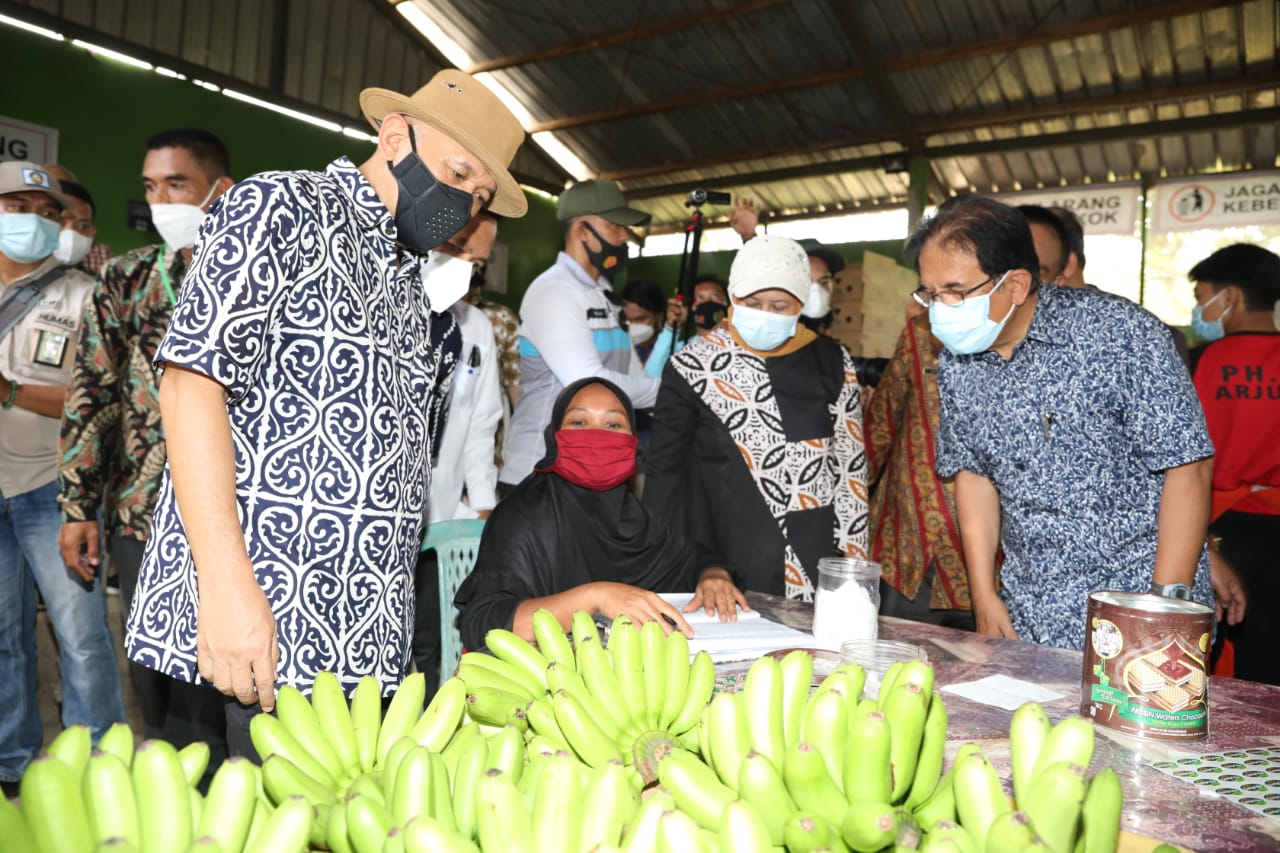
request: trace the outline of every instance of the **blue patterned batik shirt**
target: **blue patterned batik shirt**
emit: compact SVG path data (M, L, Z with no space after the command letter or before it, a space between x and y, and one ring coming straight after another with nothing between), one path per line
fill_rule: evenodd
M206 217L180 298L155 360L203 373L225 386L235 449L238 511L250 559L276 619L280 653L278 680L309 692L317 671L334 670L349 690L362 674L376 675L387 693L404 676L413 616L411 596L427 478L427 404L437 368L429 332L429 302L420 281L421 258L397 249L395 222L373 189L350 161L342 157L323 172L263 173L234 185ZM129 658L182 680L196 681L197 585L188 543L167 467L128 625Z
M1166 328L1149 312L1121 298L1104 293L1042 285L1029 331L1007 362L992 351L967 356L944 351L939 362L940 424L937 446L937 471L946 478L964 469L989 479L1000 494L1003 561L1001 595L1021 639L1064 648L1082 649L1089 593L1104 589L1146 592L1151 584L1157 544L1157 522L1165 470L1211 456L1213 451L1197 396ZM1202 552L1193 587L1194 600L1213 605L1206 552Z

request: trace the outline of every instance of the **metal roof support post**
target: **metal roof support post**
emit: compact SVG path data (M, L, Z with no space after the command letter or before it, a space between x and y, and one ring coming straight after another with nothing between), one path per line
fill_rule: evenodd
M1138 304L1145 307L1145 280L1147 252L1148 250L1147 241L1150 218L1148 202L1152 182L1149 174L1143 173L1140 177L1141 193L1139 231L1141 248L1139 268L1139 281Z
M908 176L909 180L907 209L908 213L908 236L914 231L923 217L925 207L928 201L928 191L931 172L929 159L921 154L909 156L908 167Z

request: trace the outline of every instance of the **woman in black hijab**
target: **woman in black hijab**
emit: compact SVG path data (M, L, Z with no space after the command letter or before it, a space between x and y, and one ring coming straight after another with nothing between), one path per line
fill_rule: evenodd
M568 629L572 612L581 610L611 618L624 613L638 623L656 619L693 635L682 613L655 594L696 590L686 612L702 607L724 619L736 619L736 604L747 608L744 596L714 557L688 540L671 533L627 490L627 482L635 472L635 414L626 394L613 383L592 376L567 386L557 399L546 433L547 456L494 510L485 527L474 570L455 595L464 647L481 648L487 630L500 626L532 640L531 614L545 607Z

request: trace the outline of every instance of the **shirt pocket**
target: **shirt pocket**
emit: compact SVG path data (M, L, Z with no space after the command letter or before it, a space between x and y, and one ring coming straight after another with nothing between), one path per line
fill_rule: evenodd
M70 314L49 310L38 309L34 320L27 325L17 356L22 366L22 371L31 382L40 384L61 385L68 383L74 359L79 323L78 318Z

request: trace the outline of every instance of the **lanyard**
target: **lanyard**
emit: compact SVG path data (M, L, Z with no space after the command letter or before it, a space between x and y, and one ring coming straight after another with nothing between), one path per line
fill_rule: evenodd
M171 276L164 262L167 244L162 244L160 252L157 261L157 266L161 281L165 288L170 300L171 304L176 304L176 297L173 289Z

